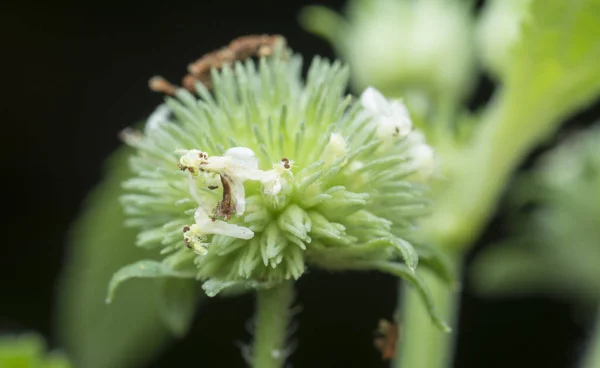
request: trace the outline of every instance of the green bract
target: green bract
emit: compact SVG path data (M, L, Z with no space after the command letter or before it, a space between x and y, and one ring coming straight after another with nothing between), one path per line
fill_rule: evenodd
M274 56L261 58L257 64L250 60L212 71L213 92L209 91L201 84L195 85L199 99L182 88L151 116L143 132L129 132L123 137L138 150L130 162L136 176L123 184L129 192L121 198L130 225L139 227L138 246L160 250L165 257L162 262L144 261L128 266L115 274L108 294L112 294L119 281L132 277L197 277L209 296L231 286L268 287L287 279L298 279L310 264L329 269L377 269L404 276L421 290L427 300L428 294L414 270L418 262L417 252L410 243L417 218L429 212L423 184L435 170L433 150L425 144L421 134L413 130L408 111L399 101L388 101L374 89L367 89L359 101L344 95L349 70L339 63L316 58L311 65L305 85L301 78L301 59L295 55L284 59L278 51ZM427 261L437 270L442 263L428 252ZM407 266L390 263L401 256Z

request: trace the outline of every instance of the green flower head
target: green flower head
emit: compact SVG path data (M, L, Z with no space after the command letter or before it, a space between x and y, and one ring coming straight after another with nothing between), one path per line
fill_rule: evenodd
M368 88L358 100L345 95L349 70L340 63L314 58L304 84L301 75L301 58L279 44L274 52L256 61L249 59L226 64L211 71L211 91L200 81L195 84L196 95L180 87L149 118L142 132L128 131L123 138L137 150L130 162L135 176L123 184L129 193L121 198L130 225L139 227L138 246L158 249L165 257L158 269L179 277L197 276L210 296L227 287L237 285L256 287L272 285L287 279L298 279L309 265L330 269L353 269L372 262L403 258L411 273L417 265L417 253L410 242L417 218L429 212L423 184L435 171L434 151L424 142L423 135L413 129L409 113L401 101L389 101L373 88Z

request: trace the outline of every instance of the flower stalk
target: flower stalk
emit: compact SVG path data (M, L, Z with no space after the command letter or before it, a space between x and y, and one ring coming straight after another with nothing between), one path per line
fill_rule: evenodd
M252 367L257 368L281 368L289 352L285 346L287 335L287 327L289 323L290 306L294 297L293 281L286 281L272 288L257 291L256 296L256 328L252 359Z
M396 350L397 354L392 367L397 368L413 367L432 368L440 368L452 365L454 349L457 333L445 333L431 323L429 315L422 310L422 303L417 292L405 283L402 283L401 291L398 305L400 306L396 320L400 321L401 337L397 342ZM430 272L424 271L420 275L428 285L439 316L450 325L453 331L458 331L456 324L460 302L460 291L452 288ZM454 262L456 267L459 258L455 258Z

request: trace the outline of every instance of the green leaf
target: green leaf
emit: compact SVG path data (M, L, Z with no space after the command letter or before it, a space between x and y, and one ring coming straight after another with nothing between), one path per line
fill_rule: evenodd
M542 259L526 249L526 244L515 244L509 245L495 244L480 253L471 266L470 275L474 289L479 292L493 294L526 294L548 290L548 281L554 277L550 277L554 269Z
M506 87L511 95L511 99L521 106L531 105L529 108L550 109L557 118L562 118L582 107L598 96L600 89L600 71L597 66L597 62L600 57L600 41L598 24L600 24L600 0L534 0L531 5L530 16L523 26L521 38L512 51L511 61L506 80Z
M165 324L175 336L182 337L186 335L191 326L198 302L198 298L205 294L200 290L199 283L195 280L185 280L173 278L165 278L157 280L161 291L158 302L160 314Z
M151 260L142 260L123 267L116 272L111 279L108 287L107 300L106 298L107 304L111 302L118 286L125 281L132 278L159 278L164 277L187 278L194 278L196 272L175 270L165 263Z
M70 368L72 367L67 358L61 354L57 353L52 353L47 357L45 368Z
M43 357L45 347L45 342L40 336L32 334L18 337L6 336L0 337L0 367L42 367Z
M116 368L142 365L153 357L169 336L155 305L159 289L158 285L149 281L134 281L124 285L121 295L110 305L105 304L104 293L114 272L125 265L140 259L150 257L148 252L135 246L137 230L123 226L124 218L121 206L116 198L123 194L120 183L131 176L126 161L131 149L121 148L110 158L104 180L91 194L79 219L74 223L68 238L68 251L66 263L59 281L56 314L56 322L60 342L75 366L90 368Z
M5 368L68 368L72 367L66 357L59 353L53 352L46 354L46 344L42 337L36 334L28 334L20 336L0 336L0 367Z

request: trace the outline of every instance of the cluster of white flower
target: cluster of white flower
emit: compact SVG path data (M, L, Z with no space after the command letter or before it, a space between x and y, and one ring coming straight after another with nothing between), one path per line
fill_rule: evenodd
M244 182L248 180L257 181L263 185L263 194L276 197L288 183L288 178L292 176L291 169L294 162L286 158L282 158L280 162L273 165L271 170L265 171L258 169L258 160L254 151L246 147L235 147L226 151L223 156L210 156L205 152L196 149L181 151L182 155L179 162L179 168L184 171L188 171L190 183L189 187L190 193L197 202L199 206L194 215L195 224L184 227L184 240L187 246L199 254L205 254L208 243L203 242L206 235L212 234L229 236L242 239L251 239L255 234L248 228L219 220L215 216L211 217L207 211L206 204L197 193L195 179L200 176L209 184L219 178L223 188L223 200L216 206L216 215L229 219L232 214L243 215L245 211L246 196Z
M423 133L417 130L413 129L413 124L406 106L399 100L388 100L377 90L372 87L368 87L361 95L360 100L363 108L365 116L369 118L372 123L376 124L378 137L383 143L381 150L389 149L397 141L404 138L408 144L408 152L412 159L415 171L421 176L428 179L435 171L435 153L432 147L427 144Z

